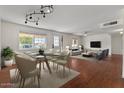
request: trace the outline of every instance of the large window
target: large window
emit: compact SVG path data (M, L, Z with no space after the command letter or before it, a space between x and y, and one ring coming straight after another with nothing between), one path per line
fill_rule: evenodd
M22 49L36 48L42 48L46 49L47 45L47 39L46 35L38 34L32 34L20 32L19 35L19 48Z
M54 47L59 47L59 36L54 36Z

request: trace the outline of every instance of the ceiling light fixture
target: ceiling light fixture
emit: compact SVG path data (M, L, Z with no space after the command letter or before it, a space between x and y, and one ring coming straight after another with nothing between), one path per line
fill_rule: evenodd
M40 20L43 18L41 17L45 18L47 14L51 14L52 13L54 9L53 10L53 5L41 5L40 9L39 10L35 10L35 11L28 14L26 14L26 18L25 23L26 24L29 22L37 23L35 24L38 25Z

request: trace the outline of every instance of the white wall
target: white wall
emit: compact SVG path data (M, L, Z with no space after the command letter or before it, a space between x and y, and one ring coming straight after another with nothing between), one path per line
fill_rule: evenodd
M124 78L124 35L121 37L123 38L122 41L122 49L123 53L121 54L123 54L123 58L122 67L122 78ZM123 25L123 30L124 28L124 23ZM123 19L124 22L124 17ZM124 29L123 32L124 34ZM124 16L124 14L122 15Z
M1 68L1 18L0 20L0 70Z
M93 50L97 49L96 50L102 49L100 50L105 49L109 49L109 55L111 55L111 35L107 34L97 34L95 35L91 35L84 37L83 36L83 41L84 47L90 49L95 49ZM90 41L101 41L101 48L90 48Z
M123 37L122 41L122 45L123 57L122 70L122 78L124 78L124 35L123 35L122 39ZM121 17L123 21L123 30L124 28L124 10L122 10L121 14L122 12ZM124 33L124 29L123 32Z
M20 31L32 33L42 34L46 34L48 39L48 43L46 44L48 44L48 48L52 48L53 40L53 36L55 35L59 35L61 37L63 34L64 40L63 44L64 43L63 47L65 48L66 45L71 45L72 41L71 39L74 38L78 39L80 43L81 39L81 37L75 35L62 33L57 32L50 30L36 28L22 25L16 24L10 22L2 21L2 25L1 23L2 29L2 48L7 47L5 46L9 46L14 50L19 50L19 36L18 36Z
M121 54L121 56L123 52L122 51L122 35L121 35L118 33L114 34L111 35L111 39L112 43L111 41L112 46L111 44L112 50L112 54Z
M123 38L122 41L122 48L123 54L122 52L123 56L122 69L122 78L124 78L124 35L121 37ZM122 9L120 13L120 18L123 23L122 29L123 28L124 29L124 9ZM124 30L123 31L124 34Z

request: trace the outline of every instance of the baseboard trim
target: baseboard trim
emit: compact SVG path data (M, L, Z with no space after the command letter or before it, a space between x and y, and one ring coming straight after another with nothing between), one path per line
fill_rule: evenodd
M122 56L124 54L111 54L114 55Z

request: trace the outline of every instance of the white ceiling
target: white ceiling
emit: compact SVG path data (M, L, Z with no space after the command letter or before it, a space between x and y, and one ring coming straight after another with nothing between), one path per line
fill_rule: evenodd
M29 25L35 27L50 29L61 32L65 32L70 33L80 34L86 31L96 31L100 30L99 24L100 26L100 24L109 20L118 19L119 17L120 11L124 6L118 6L110 5L106 6L98 5L54 5L54 11L52 14L48 15L42 20L41 21L37 27L34 23L32 23L26 24L27 25ZM28 13L40 8L40 6L36 5L5 5L1 5L0 8L0 15L3 20L5 20L16 23L20 24L24 24L25 25L25 16L27 12Z

